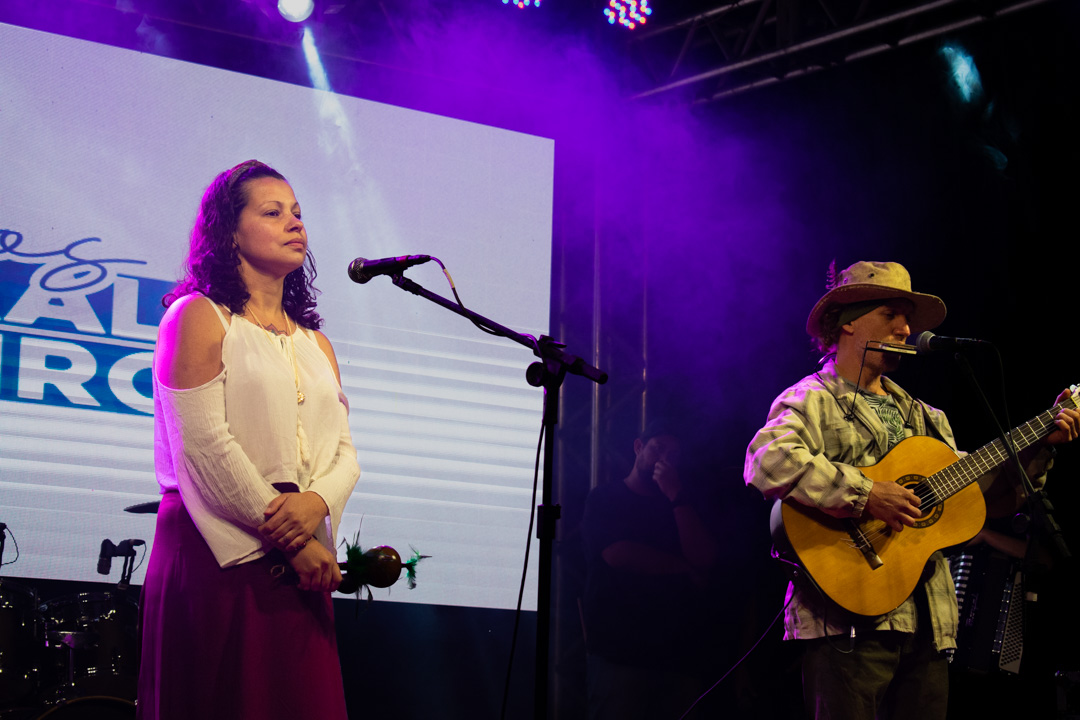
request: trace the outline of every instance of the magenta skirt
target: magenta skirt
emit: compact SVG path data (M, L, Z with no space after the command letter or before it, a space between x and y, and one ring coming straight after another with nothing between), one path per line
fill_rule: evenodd
M175 491L163 494L154 541L141 599L141 656L136 716L142 720L191 720L195 718L230 718L347 720L330 593L306 592L272 577L271 567L283 560L276 553L252 562L221 570Z

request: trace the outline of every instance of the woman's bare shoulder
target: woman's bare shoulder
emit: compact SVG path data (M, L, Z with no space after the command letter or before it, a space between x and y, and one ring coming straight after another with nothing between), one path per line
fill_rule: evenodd
M158 378L166 386L177 389L196 387L214 378L221 371L221 346L225 333L225 329L211 301L200 295L183 296L175 301L166 312L159 327L158 342Z

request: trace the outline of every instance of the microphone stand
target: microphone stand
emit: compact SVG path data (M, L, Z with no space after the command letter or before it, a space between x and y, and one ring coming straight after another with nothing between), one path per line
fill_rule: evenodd
M559 391L567 373L581 375L598 384L606 383L608 375L578 357L564 351L565 345L543 334L538 340L511 330L426 289L402 275L392 275L393 284L404 290L425 298L502 336L530 348L541 361L532 363L526 371L526 380L531 386L544 388L544 462L542 496L537 515L537 537L539 544L537 631L534 685L534 719L543 720L547 717L547 689L549 653L552 547L562 507L552 503L554 456L554 432L559 410Z
M126 540L120 543L117 547L115 556L123 556L123 563L121 577L117 585L117 589L123 592L128 590L133 572L135 560L137 553L134 547Z
M1005 432L1001 425L975 376L969 360L958 352L955 357L957 363L964 371L977 393L994 424L1011 460L1027 499L1028 510L1031 515L1024 520L1022 531L1029 531L1027 525L1034 524L1034 530L1051 540L1051 544L1059 559L1065 562L1071 558L1071 553L1066 542L1061 528L1053 517L1053 507L1044 489L1035 489L1021 463L1009 433ZM1030 548L1024 565L1033 565Z
M1022 583L1026 601L1022 617L1024 627L1031 627L1030 623L1038 616L1034 612L1034 605L1050 571L1050 565L1038 559L1041 538L1048 538L1051 546L1060 561L1065 562L1072 558L1061 529L1053 516L1053 508L1044 490L1034 488L1021 463L1010 433L1006 433L1001 426L978 382L968 360L958 353L954 356L957 363L965 372L997 429L1001 440L1007 450L1026 496L1027 514L1017 513L1014 519L1014 530L1025 533L1028 539L1027 546L1022 563ZM1045 634L1045 630L1038 635L1035 640Z

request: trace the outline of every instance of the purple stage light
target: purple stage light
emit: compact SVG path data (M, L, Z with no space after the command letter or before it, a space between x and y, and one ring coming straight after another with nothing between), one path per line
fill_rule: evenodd
M648 0L609 0L608 5L603 11L610 24L618 23L629 29L634 29L640 24L645 24L652 11Z

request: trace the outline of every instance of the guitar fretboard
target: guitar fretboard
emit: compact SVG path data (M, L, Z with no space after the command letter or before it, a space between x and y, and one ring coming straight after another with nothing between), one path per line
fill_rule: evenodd
M923 484L934 496L923 501L934 504L945 500L1009 459L1010 454L1002 439L996 439L923 480ZM1049 435L1056 427L1054 419L1063 409L1079 407L1075 388L1071 396L1053 407L1012 430L1008 435L1017 453Z

